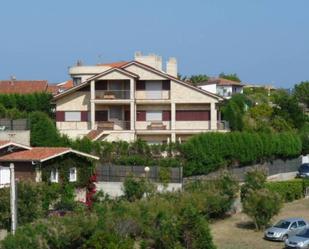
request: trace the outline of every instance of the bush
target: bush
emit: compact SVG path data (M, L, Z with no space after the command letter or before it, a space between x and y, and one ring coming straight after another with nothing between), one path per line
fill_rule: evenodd
M266 183L267 177L266 171L265 171L262 169L253 169L253 170L246 172L244 182L245 182L241 187L241 200L244 200L246 197L250 192L251 191L259 190L264 188Z
M283 159L296 157L300 155L302 148L302 144L298 135L292 132L276 133L272 134L260 133L236 132L229 133L206 133L197 135L193 137L188 141L180 146L181 154L184 158L184 176L207 174L220 168L230 166L241 166L261 162L272 159L279 158Z
M263 188L258 190L250 191L246 196L243 202L243 210L248 216L252 218L256 228L258 230L264 229L268 224L273 216L278 214L282 206L282 200L279 194Z
M128 201L135 201L141 199L146 193L146 195L154 192L155 188L154 185L149 182L149 181L142 178L139 179L131 177L127 177L129 178L126 178L123 184L123 188L124 196Z
M272 192L275 193L279 194L284 201L287 202L293 201L302 198L304 195L304 182L301 180L292 180L290 181L274 182L270 182L266 183L266 188Z

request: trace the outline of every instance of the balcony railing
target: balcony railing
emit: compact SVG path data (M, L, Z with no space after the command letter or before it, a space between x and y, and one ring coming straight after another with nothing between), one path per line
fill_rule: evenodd
M96 122L97 126L97 129L108 130L130 130L130 121L118 120L113 120L111 121L98 121Z
M100 90L96 90L95 97L97 99L107 100L124 99L130 99L130 90L103 90L105 91Z

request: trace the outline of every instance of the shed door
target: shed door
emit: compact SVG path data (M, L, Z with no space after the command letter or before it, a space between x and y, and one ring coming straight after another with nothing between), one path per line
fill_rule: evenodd
M0 185L9 184L10 182L10 168L6 167L1 167L0 165Z
M146 84L146 93L147 99L161 99L162 97L162 82L160 81L147 81Z

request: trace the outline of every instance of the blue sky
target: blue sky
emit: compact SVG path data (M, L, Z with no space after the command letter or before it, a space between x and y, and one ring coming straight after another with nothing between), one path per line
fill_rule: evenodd
M0 79L7 79L13 74L19 79L46 79L50 82L60 82L68 78L67 69L79 59L88 64L132 59L135 51L152 52L163 56L164 60L173 55L178 59L179 71L182 75L201 74L216 75L222 72L238 74L243 81L253 83L271 83L277 86L288 87L303 80L309 80L309 20L308 16L309 0L113 0L61 0L46 1L38 0L5 0L1 2L0 27Z

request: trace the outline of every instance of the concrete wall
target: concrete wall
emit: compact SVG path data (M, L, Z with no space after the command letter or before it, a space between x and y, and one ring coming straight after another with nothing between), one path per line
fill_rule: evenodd
M97 184L96 182L97 191L102 191L106 194L107 194L113 198L118 197L123 195L123 183L121 182L98 182ZM177 191L182 189L182 184L178 183L170 183L165 190L162 184L156 184L157 188L157 189L159 192L170 191L170 192Z
M0 131L0 140L9 140L13 142L18 143L25 145L30 145L30 131L28 130L9 130L5 131Z
M90 92L81 91L77 91L75 92L70 94L56 101L56 110L59 111L85 111L90 110Z
M142 80L165 80L168 78L160 76L154 73L144 69L140 67L135 65L132 65L125 68L126 70L136 74L139 75L139 79Z

